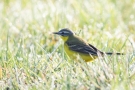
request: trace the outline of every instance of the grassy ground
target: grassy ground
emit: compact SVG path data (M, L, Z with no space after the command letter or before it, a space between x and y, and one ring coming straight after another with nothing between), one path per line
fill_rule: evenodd
M132 90L135 88L135 30L135 4L134 0L62 0L64 1L56 0L1 0L0 3L0 79L0 89L25 90L44 90L42 89L49 90L89 90ZM88 63L87 64L80 59L78 59L82 62L72 62L64 52L63 48L63 44L62 40L58 37L52 34L53 32L66 27L72 29L75 33L103 51L120 52L124 52L127 54L123 56L107 56Z

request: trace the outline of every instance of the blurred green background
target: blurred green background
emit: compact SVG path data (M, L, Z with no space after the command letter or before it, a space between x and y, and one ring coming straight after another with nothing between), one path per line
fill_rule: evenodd
M20 89L22 90L27 89L31 90L35 89L44 89L51 90L49 89L64 90L77 90L75 89L84 90L89 90L87 89L96 90L105 90L103 89L112 90L120 89L125 90L132 90L135 88L134 75L134 68L135 60L134 62L135 35L135 0L1 0L0 3L0 61L1 75L0 85L1 89ZM61 39L57 36L53 35L52 32L59 30L63 28L68 28L74 31L77 35L81 37L101 50L105 51L120 52L125 52L127 55L118 57L117 56L107 57L100 61L96 60L93 62L88 64L75 62L73 64L68 61L69 59L64 52L63 47L63 43Z

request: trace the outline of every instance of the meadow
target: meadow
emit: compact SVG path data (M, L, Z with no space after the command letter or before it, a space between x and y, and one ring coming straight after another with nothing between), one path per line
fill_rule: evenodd
M0 90L134 90L135 86L135 0L1 0L0 3ZM52 34L53 32L58 31L63 28L68 28L75 32L78 36L82 38L99 49L106 52L122 52L126 55L118 56L114 55L96 59L95 61L86 63L80 58L78 62L69 58L64 51L63 42L60 37Z

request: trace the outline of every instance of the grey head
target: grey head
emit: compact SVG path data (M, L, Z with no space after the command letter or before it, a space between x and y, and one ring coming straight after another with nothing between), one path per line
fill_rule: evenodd
M70 29L66 28L62 29L60 31L52 33L54 34L57 34L63 36L69 36L74 34Z

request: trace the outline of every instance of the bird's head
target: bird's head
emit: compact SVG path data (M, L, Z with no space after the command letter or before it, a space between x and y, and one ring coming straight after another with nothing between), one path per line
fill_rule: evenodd
M67 40L69 37L74 35L74 34L70 29L66 28L62 29L60 31L52 33L55 34L60 35L63 40L66 41L67 41Z

